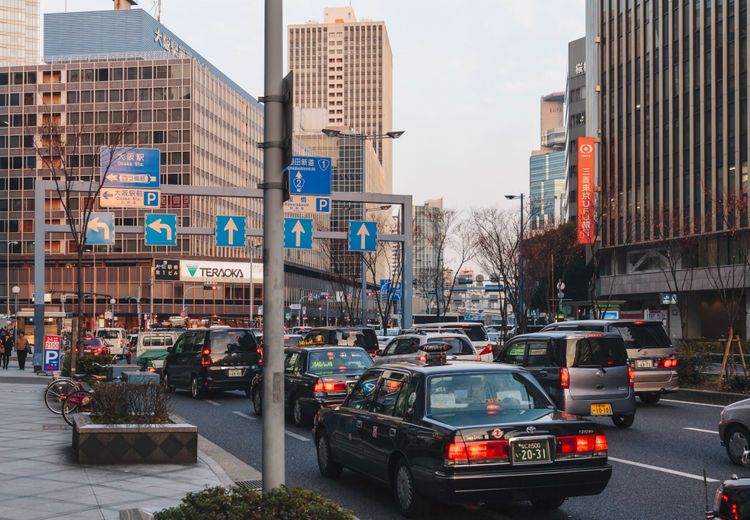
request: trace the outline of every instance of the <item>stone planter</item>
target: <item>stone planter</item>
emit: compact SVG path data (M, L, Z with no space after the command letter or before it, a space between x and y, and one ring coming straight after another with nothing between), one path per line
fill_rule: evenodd
M72 441L77 462L81 464L189 464L197 462L197 427L189 424L160 424L152 425L130 424L97 424L92 422L88 414L75 414Z

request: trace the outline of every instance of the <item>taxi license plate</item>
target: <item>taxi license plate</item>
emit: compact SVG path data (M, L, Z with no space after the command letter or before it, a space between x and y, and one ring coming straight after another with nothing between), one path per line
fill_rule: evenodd
M653 361L649 359L645 359L647 360L635 360L635 368L652 368L653 366Z
M243 372L243 370L239 369L235 369L233 370L229 370L227 371L228 375L228 377L241 377Z
M547 462L551 462L549 444L548 440L543 440L523 441L515 441L511 443L512 449L512 460L513 464L521 464Z
M152 366L155 368L163 368L164 362L164 360L153 360L152 362Z
M612 415L612 411L611 406L608 402L603 404L591 404L591 415Z

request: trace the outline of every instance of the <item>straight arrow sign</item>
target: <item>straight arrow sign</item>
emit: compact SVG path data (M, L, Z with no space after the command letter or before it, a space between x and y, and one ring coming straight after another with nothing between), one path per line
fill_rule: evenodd
M351 221L349 224L349 251L372 252L376 251L378 238L377 227L377 223L370 221Z
M234 234L238 229L232 218L229 219L224 227L224 231L226 231L228 235L228 239L230 244L234 244Z
M294 226L292 232L295 236L295 247L301 247L301 235L305 233L304 225L298 220Z
M360 249L365 251L367 242L367 238L370 234L364 222L362 224L356 234L360 237Z
M313 237L313 219L284 218L284 247L288 249L312 249Z
M215 230L216 245L220 247L244 247L246 243L246 217L239 215L218 215L215 220L216 225Z

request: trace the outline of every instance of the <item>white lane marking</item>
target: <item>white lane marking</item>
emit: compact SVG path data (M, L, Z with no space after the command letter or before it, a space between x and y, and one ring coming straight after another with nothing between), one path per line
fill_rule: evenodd
M709 404L707 403L701 403L686 401L679 400L661 399L661 401L665 402L685 404L710 407L723 408L726 406L724 405Z
M301 441L309 442L311 439L287 430L285 430L285 433L291 437L292 437Z
M683 429L693 431L706 433L711 434L718 434L718 432L717 431L704 429L689 427L683 427Z
M214 406L220 406L220 403L217 402L212 400L205 400L205 402L210 404Z
M240 411L232 411L233 414L237 415L246 419L252 420L256 420L256 418L252 416L247 414Z
M608 460L621 463L635 466L675 475L693 479L703 481L703 475L697 475L660 467L642 463L620 459L618 458L608 457ZM718 480L710 478L706 478L707 482L719 482Z

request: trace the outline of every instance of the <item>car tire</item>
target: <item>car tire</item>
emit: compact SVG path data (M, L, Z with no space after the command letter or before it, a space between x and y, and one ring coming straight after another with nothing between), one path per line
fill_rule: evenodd
M553 510L558 508L565 502L566 498L564 497L554 497L556 498L551 498L536 500L531 500L532 505L534 509L541 510Z
M162 375L162 384L167 392L170 393L174 391L175 390L173 386L171 385L170 378L167 372Z
M198 377L192 376L191 380L190 389L191 397L194 399L200 399L202 396L202 392L198 383Z
M736 424L732 424L726 429L724 442L727 454L732 463L738 465L742 465L741 460L743 451L750 449L750 431L742 425Z
M661 398L661 393L657 392L652 392L648 393L637 394L643 404L648 404L650 405L658 403Z
M310 418L305 412L302 406L302 404L299 398L294 398L292 405L292 409L291 413L292 419L293 424L298 427L303 427L307 426L311 423Z
M635 413L630 415L613 415L612 420L615 426L619 428L624 429L629 428L634 422Z
M412 473L408 465L405 460L399 460L392 477L392 487L396 504L401 514L408 518L420 518L426 513L427 507L427 501L417 491Z
M262 394L260 390L257 391L252 393L252 398L254 413L257 417L262 415Z
M343 469L341 465L337 464L333 459L330 447L330 442L325 432L323 431L318 435L316 445L317 459L320 473L323 477L330 478L338 478L341 474Z

